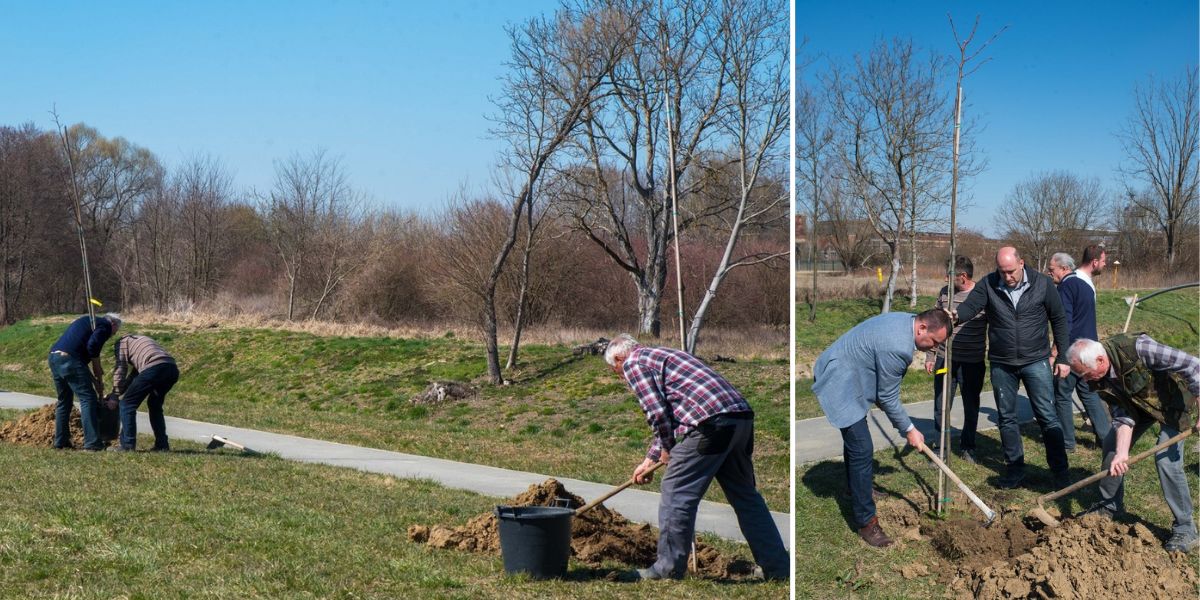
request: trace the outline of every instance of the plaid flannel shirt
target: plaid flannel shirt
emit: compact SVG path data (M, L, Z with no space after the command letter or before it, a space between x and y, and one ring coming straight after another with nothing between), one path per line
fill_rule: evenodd
M1200 397L1200 359L1182 351L1155 341L1146 334L1142 334L1135 339L1135 350L1138 356L1148 368L1154 371L1176 372L1186 380L1189 391L1196 397ZM1113 406L1112 417L1114 421L1119 422L1131 427L1136 425L1134 418L1118 407ZM1111 366L1107 377L1115 379L1115 374Z
M626 380L636 397L654 434L654 438L645 456L652 461L659 460L662 450L670 451L679 440L705 420L719 414L751 411L749 404L726 380L694 356L680 350L639 346L630 352L622 367Z

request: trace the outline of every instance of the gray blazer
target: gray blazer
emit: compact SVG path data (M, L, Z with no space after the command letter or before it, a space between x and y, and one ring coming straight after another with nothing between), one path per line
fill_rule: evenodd
M900 383L913 359L916 350L913 331L915 315L907 313L887 313L863 321L844 334L819 356L814 366L814 379L813 390L830 423L839 429L851 426L866 416L873 404L878 404L898 431L904 433L913 425L900 400Z

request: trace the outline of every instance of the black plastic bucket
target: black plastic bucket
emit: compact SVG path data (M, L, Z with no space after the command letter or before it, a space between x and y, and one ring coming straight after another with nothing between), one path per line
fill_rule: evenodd
M573 509L556 507L528 506L515 507L499 505L495 509L505 572L512 574L524 572L537 579L547 579L565 576L571 549L571 532Z

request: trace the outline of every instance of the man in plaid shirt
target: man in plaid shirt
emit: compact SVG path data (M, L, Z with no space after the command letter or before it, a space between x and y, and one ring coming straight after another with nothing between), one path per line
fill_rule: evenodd
M744 398L723 378L691 354L668 348L645 347L625 333L609 343L604 358L614 372L625 380L634 393L655 436L643 461L633 472L634 481L643 484L652 481L652 469L658 461L668 465L661 487L657 561L650 568L637 570L640 579L682 578L694 533L698 505L715 476L738 517L739 525L765 578L787 580L791 563L777 526L756 487L752 460L753 442L753 412Z
M1119 334L1101 342L1083 338L1070 345L1067 357L1073 371L1090 382L1097 393L1111 408L1113 425L1103 443L1103 469L1109 470L1109 476L1101 480L1099 487L1102 500L1097 512L1109 515L1123 510L1123 475L1127 472L1130 447L1152 424L1159 423L1159 444L1188 429L1200 428L1199 411L1192 411L1200 397L1200 359L1156 341L1146 334ZM1165 543L1165 549L1174 552L1189 552L1200 546L1193 514L1193 505L1183 464L1184 442L1179 441L1156 454L1155 461L1164 498L1174 516L1172 537Z

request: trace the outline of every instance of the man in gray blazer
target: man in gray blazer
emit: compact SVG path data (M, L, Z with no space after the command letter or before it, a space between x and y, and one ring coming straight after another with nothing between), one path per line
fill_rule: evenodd
M889 313L870 318L851 329L820 355L815 364L813 390L830 423L841 431L844 443L844 460L851 499L853 526L865 542L872 546L883 547L892 543L878 524L873 496L873 444L866 417L872 405L878 405L911 446L919 448L924 442L923 436L911 421L900 400L900 383L917 350L929 350L946 341L951 324L950 314L941 309L931 309L916 315L905 313Z

